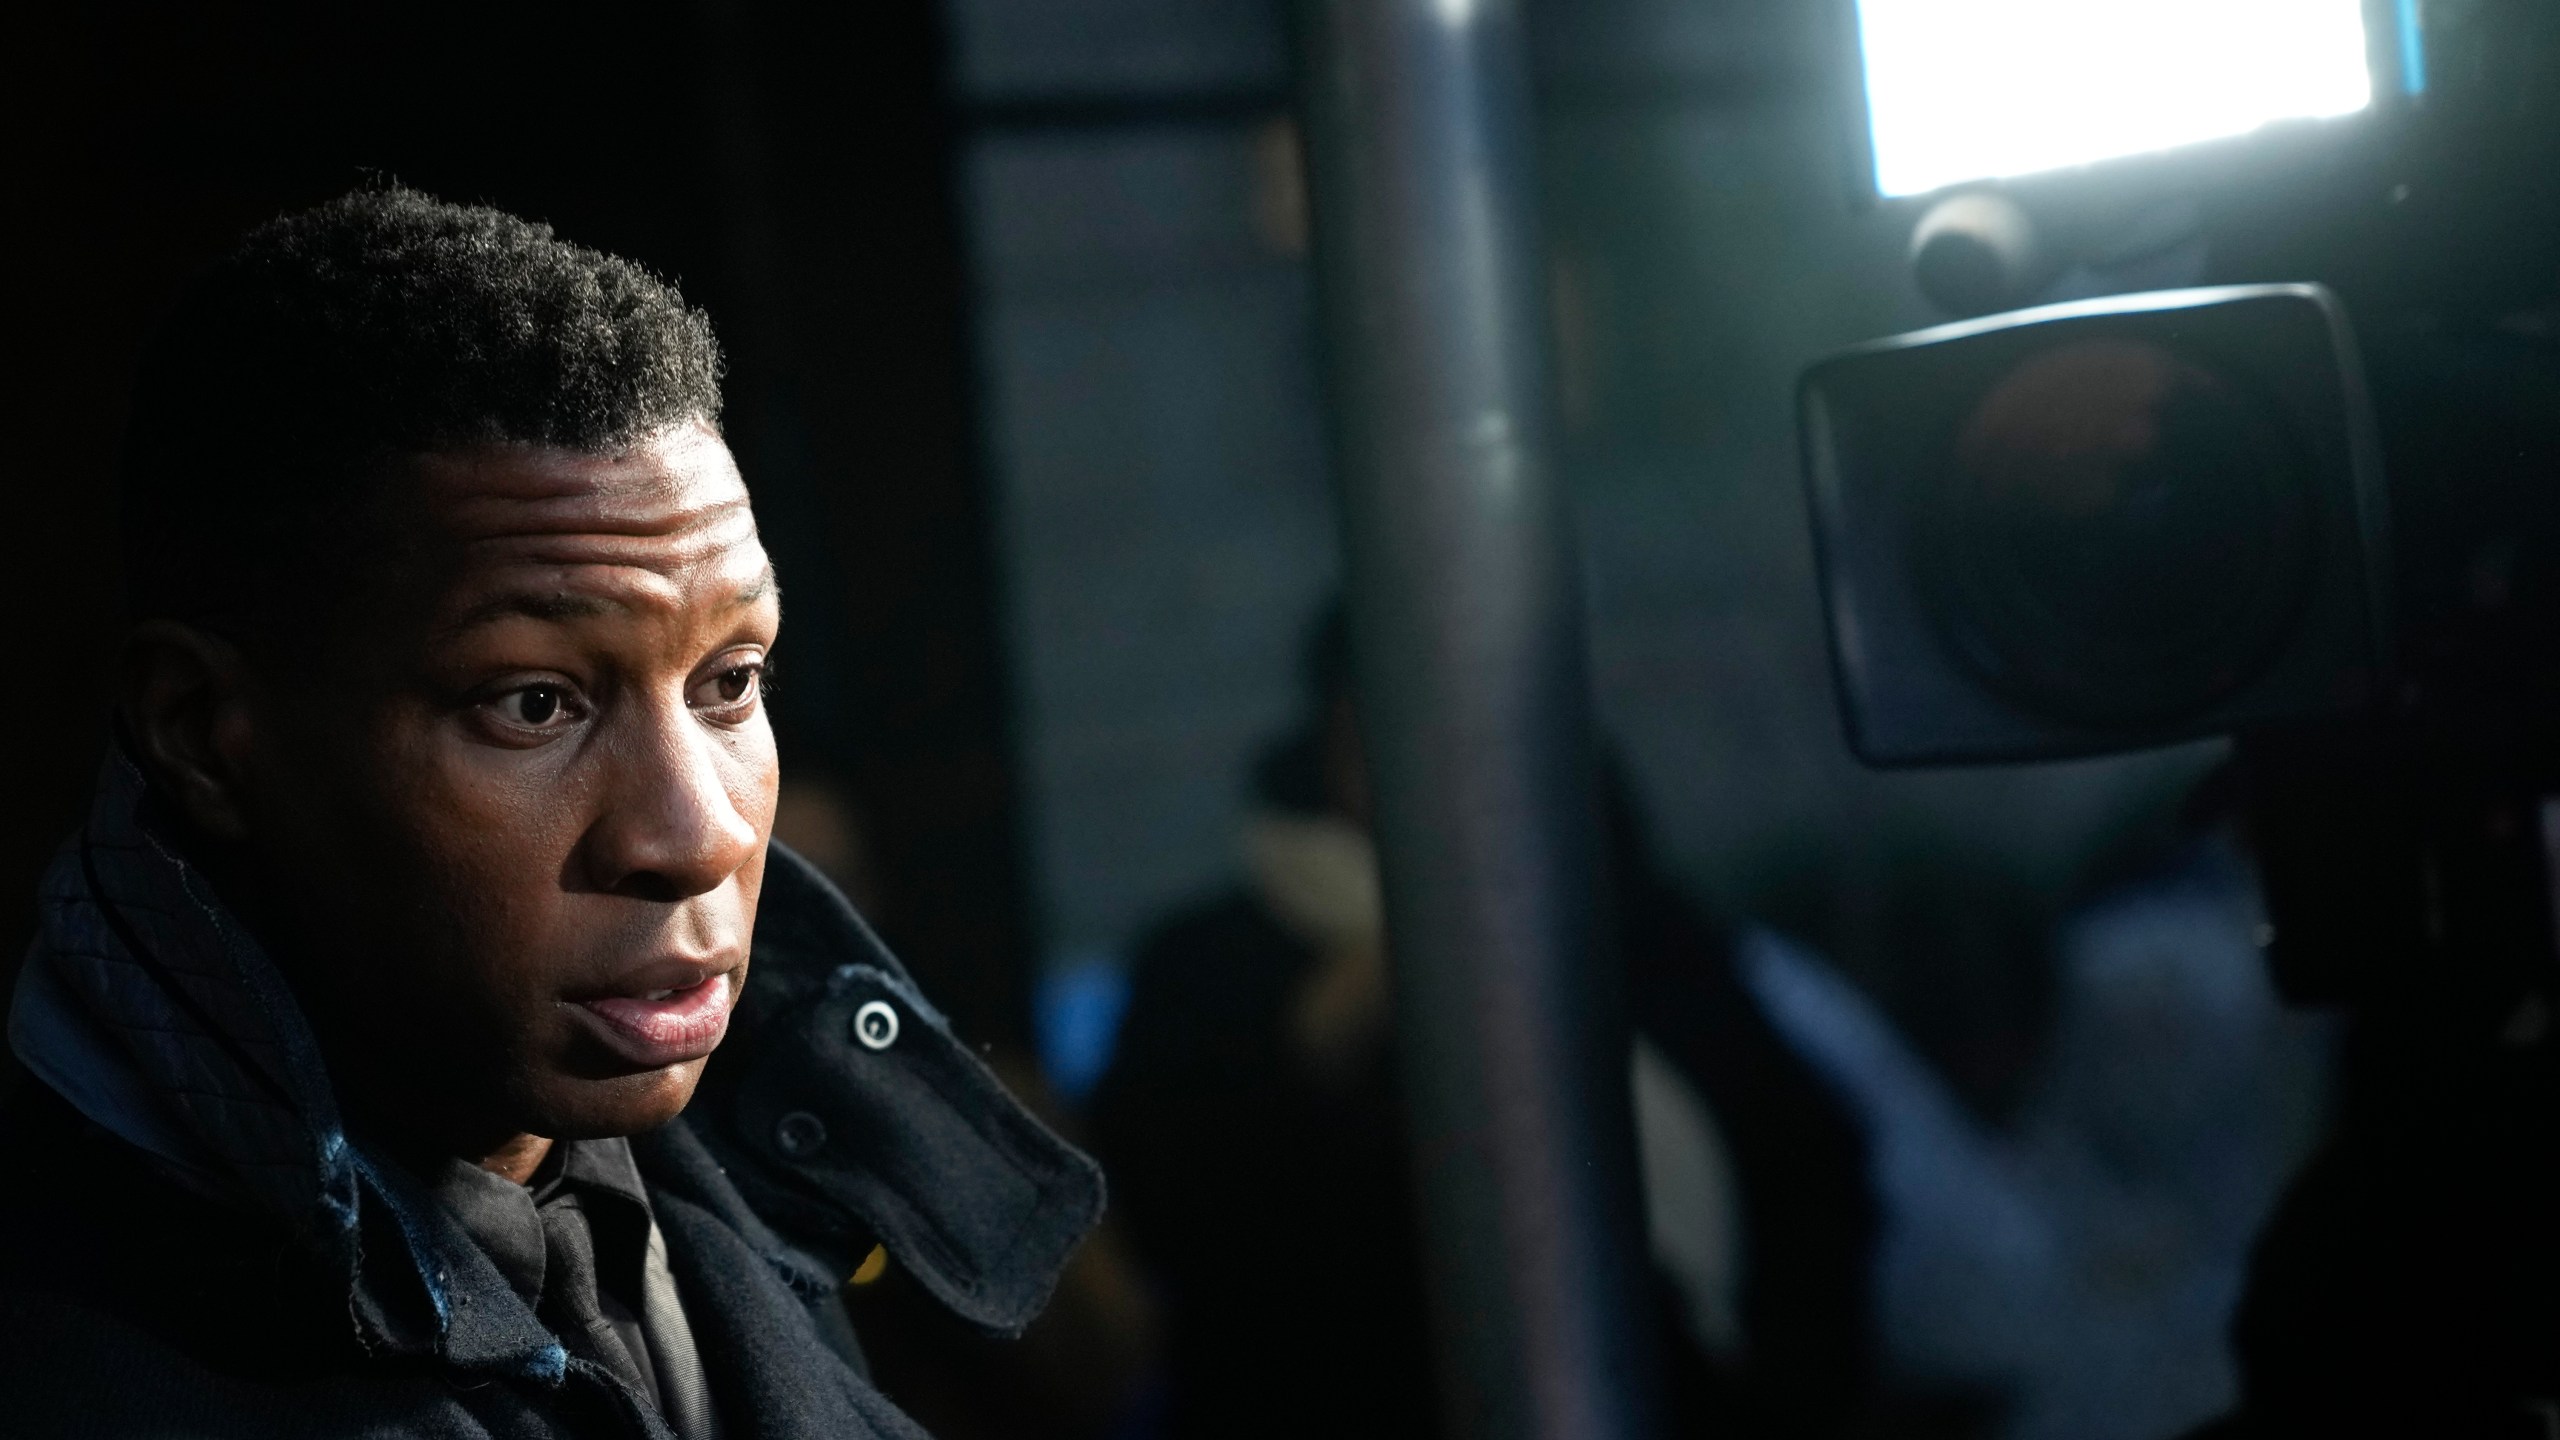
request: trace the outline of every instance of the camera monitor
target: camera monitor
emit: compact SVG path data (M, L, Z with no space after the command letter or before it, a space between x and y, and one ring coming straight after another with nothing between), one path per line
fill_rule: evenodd
M2423 73L2416 42L2417 0L1856 0L1875 188L1886 197L1919 194L1970 181L2021 176L2246 134L2273 122L2351 115L2373 103L2377 70L2396 88L2415 91Z
M1878 765L2040 758L2126 749L2341 711L2371 696L2383 666L2384 497L2371 416L2344 313L2318 286L2273 285L2145 294L2025 311L1872 343L1816 364L1800 388L1804 457L1837 679L1853 749Z

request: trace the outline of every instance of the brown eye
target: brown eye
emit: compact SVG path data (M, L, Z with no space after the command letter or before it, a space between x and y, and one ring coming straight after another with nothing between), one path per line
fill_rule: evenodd
M564 686L538 684L523 687L498 698L494 705L501 718L511 724L528 729L551 729L573 716L571 703Z
M697 685L690 702L702 710L731 712L730 719L742 715L753 707L760 694L765 667L761 663L729 667L711 675Z

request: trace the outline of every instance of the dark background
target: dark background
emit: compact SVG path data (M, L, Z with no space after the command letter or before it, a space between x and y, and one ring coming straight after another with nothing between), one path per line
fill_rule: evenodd
M13 621L14 703L0 707L0 979L29 933L36 876L81 813L104 742L117 636L112 467L132 357L180 281L248 226L378 176L518 212L664 272L712 314L732 361L726 422L787 590L774 710L788 777L833 784L862 830L867 908L968 1038L1027 1068L1043 987L1115 964L1151 918L1232 878L1247 761L1300 707L1294 651L1337 574L1281 6L1274 0L564 0L564 4L52 6L11 21L3 44L12 434L0 455L0 613ZM1902 258L1913 211L1851 203L1832 13L1797 0L1556 0L1532 6L1563 469L1577 502L1597 705L1679 882L1729 915L1777 923L1837 960L1985 1117L2012 1107L2047 1038L2052 922L2126 841L2147 837L2215 748L2069 765L1881 776L1849 760L1833 712L1797 473L1790 391L1801 366L1832 348L1931 322ZM897 1393L940 1433L1031 1433L983 1402L1024 1391L1023 1375L908 1312L868 1333L938 1351ZM1068 1342L1031 1352L1056 1394L1115 1363Z

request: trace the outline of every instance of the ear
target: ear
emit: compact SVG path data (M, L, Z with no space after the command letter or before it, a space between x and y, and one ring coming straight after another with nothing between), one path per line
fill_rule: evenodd
M156 789L198 829L222 841L246 839L250 812L244 786L254 733L253 680L240 649L231 642L196 627L158 619L139 626L127 643L123 657L120 719L135 756Z

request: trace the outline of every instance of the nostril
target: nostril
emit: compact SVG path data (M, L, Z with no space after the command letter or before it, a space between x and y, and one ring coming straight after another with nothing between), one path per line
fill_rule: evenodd
M616 892L630 898L659 903L673 903L685 898L685 889L673 879L661 872L642 870L627 874L615 888Z

